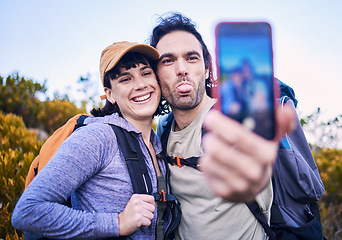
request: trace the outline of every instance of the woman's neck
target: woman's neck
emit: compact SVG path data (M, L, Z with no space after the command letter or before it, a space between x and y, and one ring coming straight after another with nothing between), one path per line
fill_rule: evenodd
M142 133L142 137L146 145L147 145L150 143L150 139L152 126L152 121L153 121L152 117L149 119L134 119L124 118L128 121L140 132Z

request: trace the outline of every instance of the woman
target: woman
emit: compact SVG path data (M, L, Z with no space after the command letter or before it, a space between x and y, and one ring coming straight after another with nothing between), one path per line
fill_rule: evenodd
M35 178L23 194L17 204L12 217L12 223L15 228L50 238L61 239L76 238L83 239L88 238L92 239L125 236L129 236L129 239L162 239L163 225L161 218L166 206L158 203L158 209L153 196L145 194L133 194L132 185L125 161L113 130L110 124L115 125L136 134L141 149L143 153L154 192L162 188L166 189L164 176L166 171L164 162L156 157L161 150L161 146L152 129L152 118L160 102L161 92L155 75L151 65L153 61L158 59L159 55L157 51L148 45L124 42L119 42L108 46L102 53L100 63L100 71L102 83L106 94L107 103L103 109L93 109L92 114L99 117L90 117L85 120L86 125L76 130L61 146L55 155ZM72 209L61 204L71 195ZM167 218L165 225L171 221Z

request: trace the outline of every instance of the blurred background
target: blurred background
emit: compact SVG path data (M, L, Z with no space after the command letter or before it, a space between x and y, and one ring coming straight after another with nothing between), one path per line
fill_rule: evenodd
M326 235L333 239L341 239L342 183L342 159L340 135L341 124L340 93L342 86L342 27L342 1L336 0L291 0L283 1L261 0L213 0L209 1L195 0L175 0L171 1L151 0L145 2L134 0L119 1L115 0L72 0L47 1L39 0L0 0L0 133L1 140L0 179L0 238L19 239L20 237L11 226L9 221L12 209L23 189L23 184L29 164L37 154L44 140L68 119L78 113L88 113L93 106L102 106L99 97L103 92L98 69L101 50L116 41L134 41L147 44L152 29L160 16L169 11L178 11L195 21L215 60L215 25L221 21L267 21L272 25L273 33L274 63L275 76L287 84L294 88L298 102L298 113L310 143L327 190L324 200L320 206Z
M134 0L121 1L111 0L92 1L88 0L76 0L70 1L16 0L10 1L0 0L0 74L4 76L15 72L41 83L47 81L48 94L51 95L56 91L67 93L72 100L79 100L81 94L76 94L77 82L82 75L98 81L94 83L100 94L102 91L98 73L99 58L102 50L112 42L127 40L146 44L158 17L167 11L180 11L198 23L198 28L213 55L215 54L215 25L220 21L238 20L245 21L255 21L264 20L272 23L273 33L275 76L294 88L299 102L298 109L304 113L310 113L318 107L328 116L335 116L341 112L337 103L342 89L342 49L341 45L342 39L341 16L342 2L338 0L323 1L319 0L295 0L281 1L261 0L257 1L251 0L232 1L228 0L215 0L211 1L193 0L184 1L180 0L169 1L151 0L145 2Z

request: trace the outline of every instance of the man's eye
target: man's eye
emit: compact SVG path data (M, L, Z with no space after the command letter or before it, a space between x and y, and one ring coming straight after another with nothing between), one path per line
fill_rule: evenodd
M190 56L189 59L191 61L195 61L199 59L197 56Z
M172 62L172 60L170 59L163 59L162 62L163 64L167 64Z

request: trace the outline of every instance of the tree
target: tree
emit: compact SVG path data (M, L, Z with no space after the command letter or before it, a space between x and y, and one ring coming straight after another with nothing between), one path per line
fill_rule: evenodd
M5 82L0 75L0 110L6 113L12 113L21 116L27 128L41 129L48 134L50 134L63 124L70 118L79 113L86 113L85 105L83 108L79 108L72 102L70 102L68 96L56 94L53 100L50 100L44 95L47 90L44 83L43 85L35 82L31 79L27 80L23 77L20 77L18 73L17 74L8 76ZM38 96L41 93L43 100L41 101Z
M34 128L38 128L37 116L41 108L41 101L37 98L37 94L42 93L44 94L46 91L45 82L43 85L34 82L30 79L26 80L18 74L8 76L5 82L0 75L0 110L6 113L12 113L22 117L24 122L26 126Z
M103 105L100 101L100 95L97 90L95 86L99 85L98 80L91 79L93 78L89 72L86 76L81 76L78 81L79 87L77 90L78 92L82 93L83 97L83 100L81 100L81 104L82 108L89 110L95 107L102 107Z
M301 119L301 123L305 132L308 136L313 149L317 147L322 148L338 148L342 147L341 143L342 131L341 133L342 127L342 115L339 115L332 119L325 120L320 108L317 108L317 110Z

